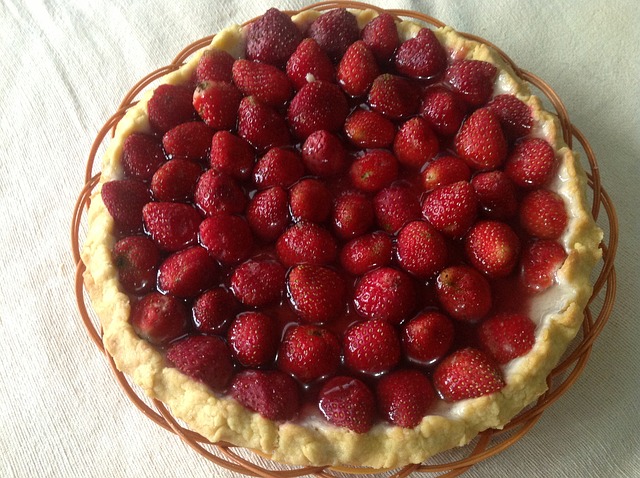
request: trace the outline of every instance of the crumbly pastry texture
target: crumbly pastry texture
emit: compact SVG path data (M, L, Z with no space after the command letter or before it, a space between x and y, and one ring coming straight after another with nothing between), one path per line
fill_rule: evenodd
M85 283L103 330L104 345L119 369L129 375L148 395L165 403L176 417L213 442L225 441L262 452L274 460L296 465L348 465L385 468L420 462L441 451L466 444L484 429L502 427L525 407L535 401L547 389L546 378L557 363L580 328L584 309L591 294L590 274L600 255L599 246L602 236L588 211L586 196L586 177L574 153L564 143L557 118L543 109L542 103L499 55L488 46L467 39L448 27L433 30L452 58L463 58L487 61L497 66L499 71L495 86L496 94L511 93L531 107L534 121L533 135L546 139L555 151L560 164L557 177L550 188L563 196L569 216L569 226L560 240L569 256L557 274L557 285L534 298L531 316L537 324L535 345L530 352L503 367L506 386L497 393L448 404L442 402L413 429L405 429L379 421L368 433L359 434L314 418L298 422L276 423L248 410L233 399L213 393L208 387L191 379L166 363L165 358L155 347L137 336L129 322L130 300L118 282L118 273L110 254L114 243L114 222L101 199L100 190L105 182L123 177L120 159L124 140L131 132L150 132L146 105L153 92L148 90L120 121L103 159L101 181L92 196L88 216L89 228L82 254L86 266ZM242 26L231 26L216 35L210 47L226 50L237 58L244 52L244 35ZM160 79L164 83L179 84L189 79L202 53L198 51L184 66ZM397 25L401 40L414 37L422 26L410 21L403 21ZM310 24L321 13L314 11L306 11L292 18L299 25ZM371 10L351 10L357 17L360 28L378 14Z

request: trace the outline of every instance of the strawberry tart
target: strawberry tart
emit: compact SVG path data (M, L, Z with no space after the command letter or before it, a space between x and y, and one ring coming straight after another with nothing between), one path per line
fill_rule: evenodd
M586 207L586 177L574 153L563 143L558 121L496 52L445 27L434 29L372 10L335 8L324 12L310 10L291 16L272 8L247 26L230 26L131 107L119 123L103 160L101 179L91 199L88 234L83 249L86 286L101 323L105 348L121 369L150 396L164 402L175 416L212 442L224 441L259 451L277 461L299 465L346 465L382 468L418 463L444 450L467 443L485 429L502 427L547 390L546 378L579 330L591 291L590 274L600 255L601 234Z

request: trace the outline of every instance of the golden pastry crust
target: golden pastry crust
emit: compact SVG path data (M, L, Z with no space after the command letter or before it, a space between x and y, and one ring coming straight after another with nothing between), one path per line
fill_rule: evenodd
M222 440L265 453L275 460L297 465L348 465L386 468L421 462L438 452L467 443L484 429L501 427L548 389L545 380L581 327L584 309L591 294L590 273L599 258L602 233L595 224L588 210L586 196L586 176L575 155L564 143L557 118L543 109L540 101L497 53L487 46L467 39L447 26L434 31L452 58L466 58L492 62L499 70L495 93L512 93L532 107L535 125L533 134L544 138L553 146L560 164L558 177L552 188L564 198L570 217L569 225L561 240L569 256L558 273L558 285L537 297L532 307L532 317L538 324L535 346L528 354L513 361L503 368L507 384L499 393L449 404L441 403L414 429L405 429L380 422L365 434L359 434L312 417L298 423L276 423L250 411L232 399L215 394L203 384L197 383L167 364L162 354L154 347L137 336L129 322L130 302L120 285L111 254L114 243L114 222L101 199L100 190L105 182L123 177L120 159L124 139L134 131L150 132L146 108L153 91L147 91L137 105L131 108L119 123L103 159L101 181L93 194L88 215L89 228L82 255L86 268L85 283L95 310L101 322L105 347L119 369L130 376L148 395L165 403L176 417L185 421L190 428L214 442ZM224 49L239 58L244 50L243 28L233 25L217 34L209 48ZM203 50L193 55L180 69L165 76L160 82L175 84L185 82L191 75ZM397 24L402 40L414 37L422 26L409 21ZM371 10L353 10L361 27L378 14ZM293 18L298 25L310 24L320 12L306 11Z

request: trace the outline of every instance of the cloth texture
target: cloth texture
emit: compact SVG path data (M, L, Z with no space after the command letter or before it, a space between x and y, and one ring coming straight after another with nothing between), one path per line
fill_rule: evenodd
M272 6L291 11L307 5L301 0L224 0L157 0L149 3L130 0L2 0L0 10L0 285L0 477L241 477L240 473L212 464L138 411L116 383L107 361L91 341L81 321L74 293L74 268L69 237L73 206L84 183L85 165L93 139L133 84L150 72L170 62L184 46L230 25L254 18ZM602 1L437 0L370 0L379 7L422 11L459 30L479 35L499 46L521 67L548 81L562 99L572 120L590 142L598 160L603 183L618 211L621 238L617 255L617 301L608 323L596 341L584 372L572 388L551 406L528 434L509 449L467 470L464 477L640 477L640 304L640 215L638 185L640 177L640 62L636 51L640 41L640 4L634 0Z

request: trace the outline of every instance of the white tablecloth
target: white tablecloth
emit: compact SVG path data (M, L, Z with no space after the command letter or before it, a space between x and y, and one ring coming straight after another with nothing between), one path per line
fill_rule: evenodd
M0 4L0 281L0 476L107 477L156 477L160 476L223 477L241 476L205 461L174 436L141 415L116 384L104 358L90 340L79 319L73 287L74 269L69 243L71 211L83 183L85 162L94 137L131 85L150 71L168 63L183 46L233 23L256 17L272 5L287 10L304 6L303 0L252 1L170 0L137 3L132 0L3 0ZM505 452L472 468L465 476L571 477L611 477L640 476L640 359L640 284L638 280L640 240L640 101L638 47L640 43L640 10L635 0L604 2L598 0L530 2L517 1L373 0L383 7L421 10L461 30L477 34L500 46L517 64L547 80L564 101L572 119L590 141L599 161L604 183L618 209L621 237L618 259L618 301L609 322L595 344L588 366L574 387L552 406L528 435Z

